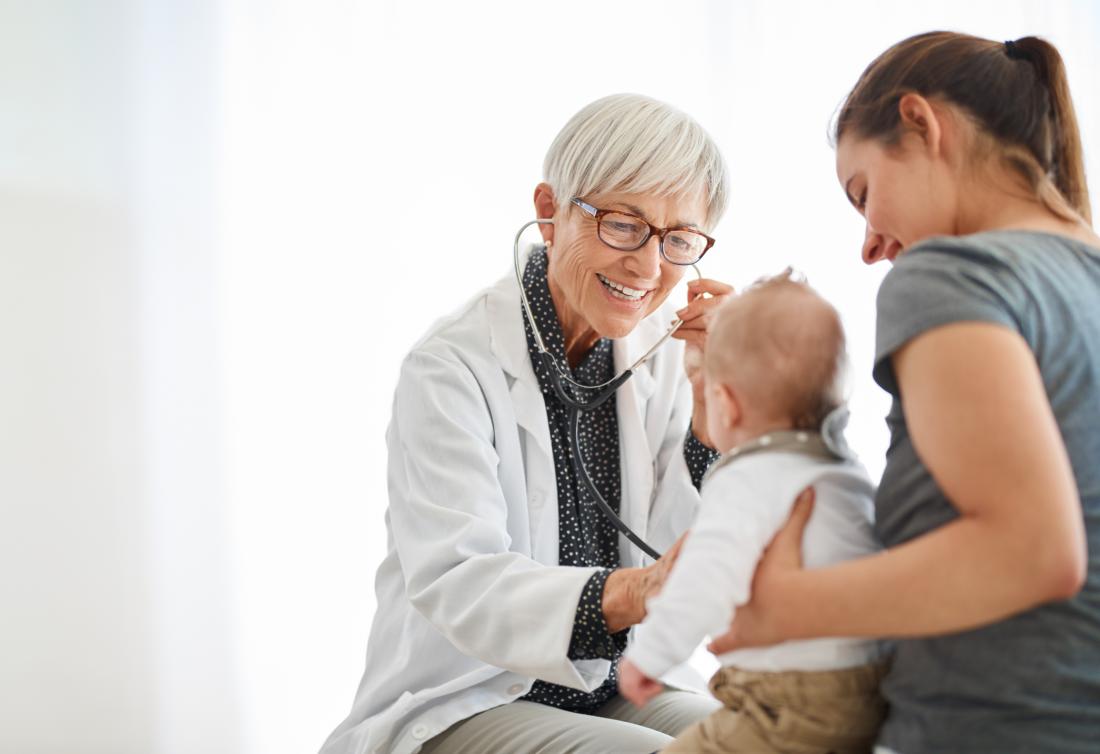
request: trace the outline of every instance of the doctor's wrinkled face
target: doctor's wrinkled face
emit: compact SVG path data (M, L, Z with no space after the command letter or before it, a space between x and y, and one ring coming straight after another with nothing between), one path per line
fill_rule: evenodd
M652 235L642 247L633 251L623 251L610 247L599 238L597 220L567 200L559 202L555 219L553 245L549 255L548 282L568 347L571 341L595 341L599 337L620 338L629 334L640 321L659 307L690 267L670 263L660 255L658 235ZM604 193L580 198L598 209L619 211L640 217L659 228L690 226L701 230L706 214L704 200L621 193Z

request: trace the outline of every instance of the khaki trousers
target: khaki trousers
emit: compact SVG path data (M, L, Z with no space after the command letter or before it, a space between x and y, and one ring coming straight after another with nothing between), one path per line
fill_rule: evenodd
M710 682L711 691L724 707L689 729L661 752L669 754L867 754L872 751L877 733L886 713L886 704L876 690L889 664L882 663L846 669L815 672L794 671L769 673L744 671L729 666L718 671Z
M618 695L593 714L573 713L533 702L516 701L481 713L457 723L424 744L420 754L650 754L669 744L677 734L706 717L719 707L714 700L704 695L686 691L666 689L640 710Z

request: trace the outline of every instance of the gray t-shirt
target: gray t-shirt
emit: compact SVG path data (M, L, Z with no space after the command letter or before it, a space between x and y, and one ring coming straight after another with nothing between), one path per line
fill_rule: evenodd
M947 636L898 642L894 665L882 689L892 708L879 742L904 754L927 752L1100 752L1100 249L1056 235L1029 231L995 231L959 238L932 238L905 252L884 280L878 295L878 324L874 378L894 398L887 422L891 435L886 465L876 499L876 531L885 546L895 546L943 525L959 515L914 451L889 357L917 335L948 323L967 321L995 322L1020 334L1035 355L1048 398L1071 459L1084 514L1089 556L1087 584L1072 600L1045 605L986 627Z

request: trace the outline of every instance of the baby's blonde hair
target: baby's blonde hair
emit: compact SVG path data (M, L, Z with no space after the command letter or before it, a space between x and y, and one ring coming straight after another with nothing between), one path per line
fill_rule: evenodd
M819 430L825 417L844 402L847 359L843 327L835 309L788 268L784 273L760 280L721 307L709 331L704 368L709 379L732 386L757 411L773 418L788 418L796 429Z

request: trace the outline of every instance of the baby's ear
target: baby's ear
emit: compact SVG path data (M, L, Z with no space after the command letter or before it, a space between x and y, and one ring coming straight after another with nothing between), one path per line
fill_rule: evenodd
M718 415L722 425L725 429L734 429L742 423L743 417L743 412L735 390L727 384L717 383L713 387L712 393L707 400L717 400Z

